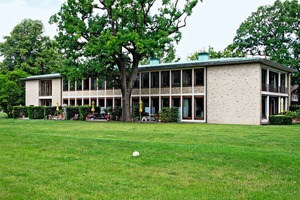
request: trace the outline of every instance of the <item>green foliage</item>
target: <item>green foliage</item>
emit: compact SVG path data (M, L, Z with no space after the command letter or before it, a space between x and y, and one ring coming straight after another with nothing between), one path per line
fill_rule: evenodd
M24 106L14 106L13 109L13 118L15 119L23 117L21 116L28 117L28 107Z
M14 106L20 105L24 105L25 103L25 87L24 82L19 79L22 78L27 77L27 73L24 72L19 70L15 70L4 74L0 74L0 107L2 107L3 108L5 112L10 113L12 112Z
M67 106L66 109L67 114L66 119L70 120L70 119L74 118L75 114L79 114L79 106Z
M292 123L292 118L291 116L279 115L272 115L274 116L269 116L269 124L274 125L291 125Z
M295 111L300 110L300 105L291 105L290 107L290 111Z
M8 114L4 112L0 112L0 119L8 118Z
M56 113L56 108L58 107L54 106L50 107L51 106L46 106L45 105L44 110L45 117L48 117L50 115L55 115Z
M120 107L116 107L114 108L109 110L108 112L111 113L111 120L119 121L121 120L122 112L122 108Z
M276 0L273 5L260 6L257 11L252 13L241 25L238 29L232 45L235 49L235 51L239 51L251 55L259 55L266 56L272 60L295 69L300 70L300 64L299 60L300 52L300 28L299 24L300 16L300 6L297 0L288 0L284 1ZM300 77L298 72L293 77L294 84L300 85Z
M104 76L110 82L114 81L121 86L123 99L126 103L123 106L122 120L127 121L131 120L129 103L132 89L138 69L139 62L153 57L174 58L174 45L180 41L181 37L180 29L186 26L186 18L192 14L192 11L198 2L198 0L189 0L182 4L171 1L136 0L96 1L91 0L85 1L69 0L62 5L60 11L51 17L50 22L58 25L59 32L56 38L62 49L64 50L66 59L66 67L63 72L68 79L81 79L88 75Z
M223 50L219 51L215 51L210 45L207 52L205 49L197 51L189 55L187 59L190 60L198 60L198 54L201 53L208 52L211 59L224 58L241 57L245 56L245 53L241 52L235 52L233 47L234 46L230 45L228 47Z
M43 106L29 106L28 109L28 115L29 119L44 119L45 117L45 112L43 111L45 111Z
M8 71L21 70L31 75L48 74L46 73L56 72L60 67L61 56L58 50L57 45L55 41L51 41L49 37L43 35L44 27L41 21L37 20L25 19L19 24L15 26L9 36L4 36L4 42L0 42L0 53L4 58L4 59L1 65L0 72L7 73Z
M90 112L91 114L91 107L89 106L80 106L78 107L79 111L80 119L82 120L86 120L86 119L89 114Z
M160 115L160 119L161 121L166 123L173 122L177 122L178 118L178 108L176 107L170 107L172 108L167 107L163 107L161 112Z

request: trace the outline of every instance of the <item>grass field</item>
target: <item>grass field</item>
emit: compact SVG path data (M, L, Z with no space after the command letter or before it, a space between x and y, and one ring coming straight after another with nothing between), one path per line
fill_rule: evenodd
M0 120L0 199L129 199L300 199L300 125L284 126L251 126L229 125L189 124L122 123L114 122L51 121L37 120L7 120ZM140 157L132 157L133 151L140 151Z

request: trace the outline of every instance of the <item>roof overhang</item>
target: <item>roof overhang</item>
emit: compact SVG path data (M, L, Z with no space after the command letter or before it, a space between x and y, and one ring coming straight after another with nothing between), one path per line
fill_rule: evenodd
M38 80L53 79L61 78L63 77L60 73L56 73L54 74L50 74L40 75L34 76L30 76L26 78L22 78L21 80L26 80L24 81L33 80Z

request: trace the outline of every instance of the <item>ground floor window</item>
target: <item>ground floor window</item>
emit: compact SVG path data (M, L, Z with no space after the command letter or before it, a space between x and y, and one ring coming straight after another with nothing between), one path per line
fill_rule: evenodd
M170 101L169 97L165 97L161 99L162 103L162 107L169 107L170 106L169 101Z
M52 100L50 99L45 99L41 100L41 106L52 106Z
M202 97L195 97L195 119L202 120L204 119L204 98Z
M172 100L172 107L181 107L180 102L180 97L173 97Z
M269 115L277 115L278 113L278 97L270 97L269 100L270 102L269 103L270 107L269 111Z
M264 96L262 98L262 117L264 120L267 116L267 98L268 97Z
M159 98L157 97L152 97L151 100L151 114L155 114L159 112Z
M192 98L190 97L183 97L183 102L182 106L183 104L182 110L184 120L185 119L191 119L192 117Z

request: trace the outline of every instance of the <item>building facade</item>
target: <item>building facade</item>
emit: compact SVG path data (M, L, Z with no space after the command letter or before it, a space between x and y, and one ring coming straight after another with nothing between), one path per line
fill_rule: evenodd
M220 59L208 59L208 54L199 56L199 60L195 61L172 63L161 63L157 60L152 60L149 65L140 66L136 81L132 93L131 104L132 108L137 107L142 100L144 111L150 114L155 114L162 110L163 107L179 107L180 121L187 122L213 123L228 124L253 124L257 125L267 123L269 115L275 115L283 111L288 110L291 100L291 88L290 84L291 74L294 70L263 58L242 58ZM120 89L112 87L110 83L105 81L100 83L97 77L89 77L84 80L72 82L67 80L63 80L61 74L49 74L51 75L32 76L25 79L26 83L26 105L43 105L47 106L59 104L76 106L83 105L92 105L92 101L97 106L104 108L113 108L118 106L122 106L122 97Z

